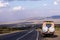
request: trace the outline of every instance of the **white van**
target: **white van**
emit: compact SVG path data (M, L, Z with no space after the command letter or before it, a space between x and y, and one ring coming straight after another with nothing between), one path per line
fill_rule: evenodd
M42 34L45 34L43 35L48 34L54 35L55 30L54 23L53 21L44 21L42 27Z

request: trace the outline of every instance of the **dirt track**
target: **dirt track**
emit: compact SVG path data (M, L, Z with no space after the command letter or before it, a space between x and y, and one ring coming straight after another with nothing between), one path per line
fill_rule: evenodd
M60 40L60 29L58 30L56 30L54 34L54 36L47 36L43 37L44 39L45 40ZM41 29L37 29L37 30L41 32Z
M45 37L44 36L45 40L60 40L60 30L58 31L56 31L54 35L55 36L50 37L49 35L49 37Z

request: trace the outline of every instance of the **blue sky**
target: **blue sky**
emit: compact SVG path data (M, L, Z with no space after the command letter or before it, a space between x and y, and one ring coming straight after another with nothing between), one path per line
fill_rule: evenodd
M60 0L42 0L34 1L28 0L30 1L25 1L11 0L0 0L0 22L4 22L15 21L22 19L30 18L31 17L45 17L55 15L60 15Z

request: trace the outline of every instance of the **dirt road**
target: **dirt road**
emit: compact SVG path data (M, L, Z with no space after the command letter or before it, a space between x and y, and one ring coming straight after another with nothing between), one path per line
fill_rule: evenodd
M49 37L45 37L44 36L45 40L60 40L60 29L59 31L55 31L55 32L54 36L50 37L49 35Z

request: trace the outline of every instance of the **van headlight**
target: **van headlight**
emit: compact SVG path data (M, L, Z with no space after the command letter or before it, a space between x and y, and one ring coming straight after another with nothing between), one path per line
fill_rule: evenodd
M42 30L43 32L47 32L48 30L48 28L47 27L43 27Z
M54 32L55 30L55 28L54 27L50 27L49 30L50 32Z

